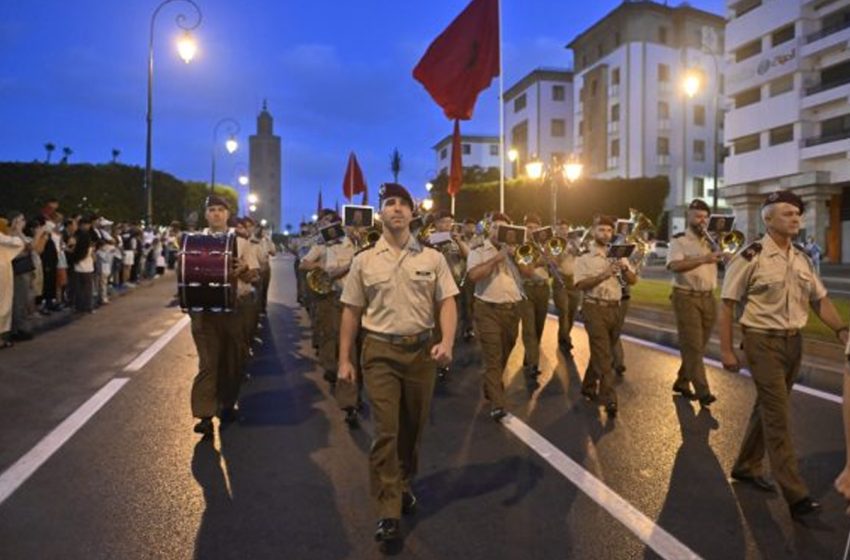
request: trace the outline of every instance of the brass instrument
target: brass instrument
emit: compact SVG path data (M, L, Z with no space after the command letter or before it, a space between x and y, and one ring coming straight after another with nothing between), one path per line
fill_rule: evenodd
M306 276L307 287L314 293L318 295L329 295L333 290L333 282L327 272L320 268L316 268L308 272Z
M593 227L591 226L586 229L583 236L579 241L577 245L578 254L582 255L590 252L592 245L594 241L593 236Z
M638 210L632 208L630 211L630 221L634 222L635 226L632 231L625 239L625 243L636 245L635 251L632 253L633 257L637 257L633 263L638 271L642 268L649 253L650 249L650 244L647 239L650 233L654 230L654 226L651 220Z
M540 250L532 243L525 243L518 246L514 251L513 255L516 262L519 265L528 267L533 265L538 261L541 256Z
M355 255L370 248L374 247L381 237L382 233L381 229L374 226L369 228L355 240Z
M563 238L558 236L554 236L547 241L545 245L545 249L552 257L557 257L564 253L568 249L568 244L567 240Z
M423 227L417 232L416 236L419 243L423 245L430 246L430 242L429 241L432 234L435 233L436 229L435 225L432 223Z
M702 235L710 245L712 252L719 252L731 256L737 253L741 248L745 242L745 237L742 231L737 230L733 230L720 236L719 242L704 227L700 230Z

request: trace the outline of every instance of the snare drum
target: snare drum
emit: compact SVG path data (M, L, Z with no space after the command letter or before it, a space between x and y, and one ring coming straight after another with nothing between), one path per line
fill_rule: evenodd
M233 275L232 270L237 256L237 245L235 232L213 234L190 233L184 234L178 256L177 276L180 306L183 312L230 312L235 309L237 297L237 280Z

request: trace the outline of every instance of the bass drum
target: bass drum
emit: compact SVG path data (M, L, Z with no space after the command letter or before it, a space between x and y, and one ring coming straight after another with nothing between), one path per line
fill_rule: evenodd
M237 258L237 245L235 232L217 234L190 233L184 234L177 260L177 271L179 302L183 312L231 312L235 310L237 295L237 280L233 275L232 270Z

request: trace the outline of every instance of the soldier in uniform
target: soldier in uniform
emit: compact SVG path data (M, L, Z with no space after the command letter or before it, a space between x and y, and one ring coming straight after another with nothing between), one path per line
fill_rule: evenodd
M524 360L524 372L531 377L536 377L540 372L539 366L540 356L540 343L547 317L550 294L549 282L550 274L545 264L542 261L534 264L532 274L524 275L523 286L526 298L522 300L520 307L520 313L522 325L522 336L525 353ZM527 214L524 220L529 242L531 242L531 234L541 228L542 221L537 214Z
M409 230L415 205L408 191L400 184L388 183L380 187L380 209L384 233L375 246L358 254L353 260L341 298L343 305L338 373L340 382L354 382L356 371L351 359L352 348L362 321L363 341L361 352L362 376L371 401L375 432L370 454L371 493L381 518L374 538L382 544L395 544L400 537L399 522L401 514L412 512L417 504L411 488L416 471L420 439L427 420L435 383L435 363L451 362L457 319L455 297L458 291L445 258L438 252L419 243ZM436 310L443 337L437 345L430 345Z
M757 393L757 398L741 448L731 474L733 480L751 484L771 492L773 487L763 476L763 461L766 450L771 466L771 470L788 504L793 518L800 519L819 512L820 504L812 499L799 471L790 429L789 394L799 372L802 354L802 337L800 331L807 323L809 306L846 344L847 331L805 251L791 242L799 233L804 206L800 197L790 191L777 191L768 196L762 207L762 219L768 231L763 238L747 247L730 262L723 284L720 320L720 336L723 367L736 372L741 365L733 349L733 315L737 307L741 313L739 321L743 335L743 345Z
M570 357L573 346L571 339L571 333L577 311L581 302L581 292L575 288L574 269L578 251L568 243L567 248L561 255L555 258L556 266L560 276L560 280L556 278L552 284L553 301L557 310L559 320L558 345L565 357ZM560 220L555 228L555 235L568 241L569 229L569 223L565 220Z
M300 259L299 272L305 273L305 286L306 284L306 274L315 269L320 269L325 256L327 245L320 234L316 233L308 252ZM316 309L321 295L313 293L308 287L306 291L307 309L311 324L313 346L318 355L323 330L322 319L318 314ZM341 221L338 215L333 209L324 209L320 212L316 225L317 230L329 225ZM335 383L335 377L326 370L325 379L330 383Z
M199 370L194 379L191 394L192 415L200 420L194 427L195 432L208 436L213 432L212 417L217 414L222 422L235 420L235 409L242 377L240 353L242 349L242 334L237 309L237 313L190 312L191 330L199 358ZM244 294L251 290L251 284L259 275L259 265L253 252L249 250L247 240L237 237L237 248L238 258L235 263L233 272L238 281L237 294ZM228 231L229 208L227 200L211 194L206 200L206 219L209 227L203 233L224 233Z
M464 319L461 323L462 330L461 330L464 341L471 341L474 337L474 301L475 283L470 280L468 275L464 275L460 287L462 294L461 300L464 307L462 314ZM476 233L476 222L472 219L466 219L463 223L462 239L468 249L467 253L465 256L468 262L469 253L482 245L484 241L483 236Z
M710 391L704 364L705 349L715 324L717 312L714 291L717 285L717 263L723 259L722 252L714 250L706 238L706 229L711 209L703 200L695 199L690 203L687 215L688 226L686 231L675 235L671 241L667 259L667 269L673 272L671 300L677 324L682 362L672 389L686 398L699 400L701 406L708 406L717 399Z
M446 259L453 278L460 289L466 270L466 262L469 252L469 248L460 235L452 231L454 217L448 210L440 210L433 214L434 232L439 233L451 233L451 241L435 247L443 254ZM460 325L466 325L468 319L465 312L466 307L463 301L464 293L460 292L457 303ZM450 365L438 366L437 374L440 380L445 380L450 370ZM435 331L438 340L440 335L438 327Z
M519 318L519 306L524 297L521 274L512 258L512 246L500 245L497 240L499 226L512 223L506 214L494 213L491 219L490 238L480 247L471 252L468 261L468 277L475 285L474 319L476 334L481 346L484 364L483 388L485 397L490 403L491 408L490 417L498 422L506 415L503 375L508 359L517 339Z
M619 335L620 308L622 295L622 288L619 277L629 284L633 284L638 280L626 258L612 262L607 256L608 247L613 235L615 219L609 216L597 216L593 223L593 241L590 251L577 259L575 269L576 287L584 293L582 308L590 347L590 361L582 385L582 394L589 400L599 399L609 417L614 418L618 411L617 397L614 387L613 348Z

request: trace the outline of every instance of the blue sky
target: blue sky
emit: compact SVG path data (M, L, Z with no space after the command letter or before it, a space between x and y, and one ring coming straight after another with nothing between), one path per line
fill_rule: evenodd
M205 18L196 33L201 51L189 66L178 58L174 44L180 32L173 18L191 8L179 1L165 7L156 21L154 94L154 166L184 179L209 181L212 127L223 116L240 121L242 148L234 156L218 155L217 181L235 184L236 167L247 160L247 136L255 131L255 118L265 97L275 120L275 132L283 138L283 221L295 223L314 211L320 186L327 206L342 198L341 183L349 151L356 151L371 191L390 178L389 155L396 146L404 156L400 181L420 197L435 166L431 146L450 132L450 124L410 73L430 43L466 5L468 0L197 0ZM62 0L0 0L0 161L28 161L44 158L44 142L73 148L72 162L106 162L117 147L124 163L144 165L146 64L149 19L158 1ZM503 0L503 59L506 88L535 67L571 67L571 54L563 46L619 4L613 1ZM461 125L466 134L498 134L497 86L495 82L479 99L474 119ZM689 3L695 7L723 14L723 0L700 0Z

